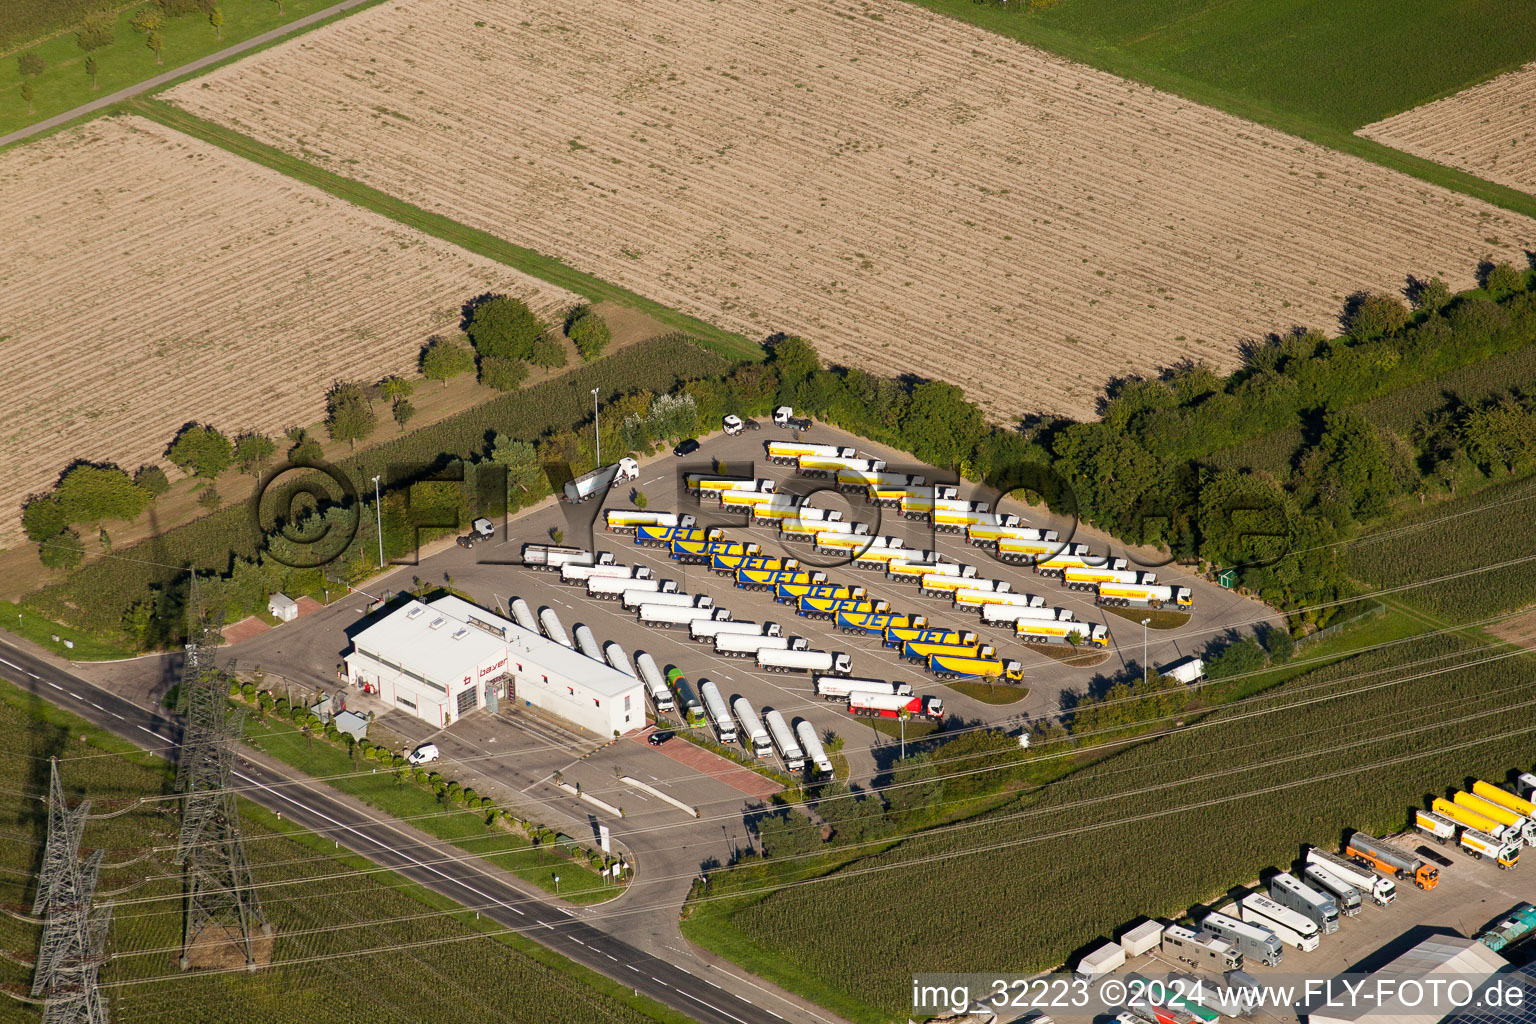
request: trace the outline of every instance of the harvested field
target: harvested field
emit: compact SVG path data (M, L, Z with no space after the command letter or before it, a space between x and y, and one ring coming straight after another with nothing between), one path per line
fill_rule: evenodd
M1497 638L1530 650L1536 651L1536 609L1531 609L1488 626L1487 631Z
M77 458L114 461L128 469L159 459L177 429L190 419L209 422L228 433L254 428L272 433L324 417L324 389L336 377L373 381L391 373L411 373L425 338L456 323L462 301L489 289L517 294L552 314L578 297L356 208L194 139L134 117L94 122L0 155L0 346L6 371L0 384L0 457L7 467L0 489L0 546L20 538L17 510L25 495L49 487L67 462Z
M1441 99L1359 128L1357 134L1423 158L1456 167L1494 182L1536 194L1536 62Z
M1536 240L1536 223L1369 164L899 3L846 0L560 4L528 0L396 0L243 60L168 92L170 102L379 188L745 334L803 332L831 359L890 372L938 373L965 386L995 417L1034 409L1087 415L1108 377L1197 357L1230 368L1242 339L1297 323L1330 326L1344 296L1362 287L1396 289L1411 272L1469 287L1476 261L1491 251L1503 259Z

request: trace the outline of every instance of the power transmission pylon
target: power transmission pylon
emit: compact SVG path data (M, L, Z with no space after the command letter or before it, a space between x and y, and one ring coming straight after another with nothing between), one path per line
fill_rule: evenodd
M265 936L272 933L258 902L244 845L237 805L230 784L235 757L235 745L243 729L243 716L228 714L229 679L214 666L212 632L203 621L195 574L189 604L189 634L180 703L186 715L177 774L177 789L185 795L177 860L184 865L186 895L183 948L180 963L183 971L191 966L193 947L210 927L219 927L242 954L249 970L258 967L251 931L259 926Z
M111 917L111 906L94 911L91 907L103 854L98 849L82 864L79 853L88 801L71 811L67 805L55 758L51 764L48 829L43 868L32 913L44 919L43 935L34 971L32 996L44 996L44 1024L109 1024L107 1002L97 983Z

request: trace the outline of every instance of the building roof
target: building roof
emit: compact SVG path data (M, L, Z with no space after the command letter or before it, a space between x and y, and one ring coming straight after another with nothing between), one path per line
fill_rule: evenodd
M269 609L273 608L282 609L297 609L297 601L280 592L270 594L269 601Z
M427 605L414 599L354 636L354 642L385 658L418 669L431 669L433 678L456 678L465 674L459 666L477 665L506 653L549 672L579 681L599 697L616 697L633 691L639 684L637 680L483 608L453 596L444 596Z
M1478 942L1456 935L1441 935L1427 939L1379 969L1371 976L1399 981L1440 977L1473 981L1473 987L1495 973L1508 967L1508 961ZM1380 1022L1384 1024L1440 1024L1451 1008L1435 1009L1431 999L1425 997L1424 1004L1416 1010L1407 1008L1391 998L1379 1004L1362 1000L1358 1002L1341 1000L1347 1004L1323 1007L1306 1017L1312 1024L1355 1024L1362 1021Z
M360 715L355 711L342 711L332 719L339 731L347 732L358 737L366 736L369 729L369 718L365 715Z
M1495 1006L1485 1005L1489 1000L1480 998L1467 1008L1455 1013L1446 1019L1445 1024L1536 1024L1536 1000L1525 999L1519 1006L1507 1005ZM1536 986L1536 964L1503 973L1498 980L1501 986L1522 985L1528 995Z

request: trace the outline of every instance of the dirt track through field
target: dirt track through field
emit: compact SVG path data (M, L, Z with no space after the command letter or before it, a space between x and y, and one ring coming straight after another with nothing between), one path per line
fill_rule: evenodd
M1536 194L1536 62L1454 94L1363 127L1355 133L1414 155L1461 169L1494 182Z
M1296 324L1330 327L1344 296L1361 287L1399 289L1410 272L1469 286L1477 259L1536 242L1536 222L896 2L715 0L395 0L175 88L170 101L332 169L749 335L802 332L833 358L877 370L943 376L962 384L995 415L1040 410L1087 414L1108 377L1197 357L1230 368L1241 339Z
M0 547L19 540L18 509L25 495L48 488L72 459L111 460L129 469L157 460L182 423L205 421L230 433L256 428L278 436L287 425L313 423L324 415L324 391L333 379L376 380L391 373L412 374L419 348L432 333L453 327L463 301L489 289L519 294L549 313L578 301L575 296L356 208L278 174L141 118L117 118L84 125L0 155L0 386ZM385 410L380 434L395 430Z

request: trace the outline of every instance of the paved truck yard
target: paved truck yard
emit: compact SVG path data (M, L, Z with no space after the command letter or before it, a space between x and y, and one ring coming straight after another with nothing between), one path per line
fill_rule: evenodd
M1282 962L1273 968L1246 957L1242 969L1263 984L1299 985L1302 977L1322 979L1375 972L1428 938L1439 935L1473 937L1520 904L1536 898L1536 881L1531 863L1503 871L1490 860L1475 860L1451 845L1427 845L1452 863L1439 868L1438 884L1431 890L1420 890L1407 879L1398 879L1396 900L1383 908L1366 899L1358 915L1342 917L1338 931L1320 937L1317 949L1306 953L1285 946ZM1117 973L1152 978L1190 969L1164 949L1130 958ZM1261 1022L1296 1022L1300 1015L1272 1010L1258 1010L1246 1019ZM1426 843L1425 837L1411 834L1393 838L1396 847L1410 851ZM1214 901L1209 909L1218 910L1250 891L1267 891L1267 885L1257 884L1230 893L1231 900ZM1529 958L1519 947L1504 954L1518 965ZM1072 1019L1056 1013L1060 1020Z
M720 657L709 644L691 640L686 628L645 627L617 600L591 599L581 585L562 583L559 574L519 565L523 544L549 544L552 530L561 530L563 544L612 552L617 562L647 566L656 578L674 580L679 590L708 596L735 619L777 622L786 636L804 636L811 648L849 653L854 677L909 681L918 693L942 697L950 725L992 724L1017 729L1029 718L1058 712L1063 690L1087 690L1096 678L1140 671L1144 633L1137 623L1095 607L1092 594L1073 591L1022 566L998 561L989 551L967 545L963 535L945 534L835 490L827 481L798 478L793 468L769 464L763 442L791 435L768 424L737 436L713 435L690 457L653 459L634 481L612 489L604 500L549 505L514 519L491 541L430 557L427 564L450 575L453 586L500 610L519 597L533 609L552 608L569 631L586 624L601 642L617 641L631 657L645 650L664 668L675 664L689 680L712 679L727 698L745 695L760 712L771 707L847 737L853 777L872 775L878 760L869 748L893 747L895 742L814 695L811 675L766 673L748 659ZM609 508L630 508L635 489L647 495L647 510L693 514L701 525L725 526L728 538L761 545L764 554L798 558L806 569L826 572L829 581L861 587L896 611L928 616L930 623L975 632L1004 658L1022 662L1027 696L1011 704L991 705L955 691L871 637L844 635L832 622L805 618L767 593L747 591L705 566L679 564L661 548L637 546L632 536L607 533L603 513ZM772 527L744 525L747 516L722 512L713 498L696 499L685 491L683 474L716 471L774 479L781 493L810 494L818 507L841 509L845 520L869 523L870 533L900 537L907 548L936 550L947 560L973 564L979 577L1007 581L1015 592L1040 595L1050 606L1070 609L1078 620L1107 625L1110 639L1104 658L1089 667L1071 667L1017 640L1007 630L983 625L975 612L954 609L948 600L921 595L915 583L892 581L880 572L855 569L803 542L783 540ZM1191 587L1195 595L1191 621L1176 630L1147 630L1147 662L1156 667L1196 653L1215 636L1271 620L1262 607L1147 553L1148 567L1163 582ZM831 428L816 425L803 439L852 446L902 472L917 473L933 484L953 477ZM999 510L1017 513L1023 522L1087 544L1096 553L1128 554L1093 532L1009 500ZM961 496L996 503L995 496L962 485Z

